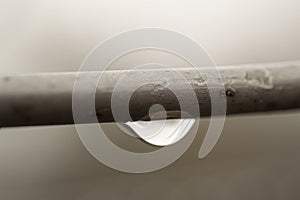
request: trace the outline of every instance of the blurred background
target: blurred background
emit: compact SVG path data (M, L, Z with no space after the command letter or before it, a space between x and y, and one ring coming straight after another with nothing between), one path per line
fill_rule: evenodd
M74 126L13 128L0 130L0 199L83 199L200 199L299 199L300 168L300 111L292 111L228 117L220 140L210 155L203 160L199 160L197 156L202 140L208 125L209 119L201 119L199 133L191 148L177 161L167 168L148 174L125 174L106 167L94 159L86 150L81 143ZM90 0L61 0L0 0L0 73L64 72L69 71L77 71L84 58L97 44L110 37L124 31L145 27L158 27L170 29L186 34L204 46L217 65L226 65L280 61L300 59L300 0L294 0L191 0L179 1L133 0L129 1L109 0L94 1ZM188 65L182 60L166 53L151 51L144 51L131 54L114 63L110 69L124 69L148 62L162 62L174 67ZM113 141L124 147L143 150L148 148L145 144L124 136L114 124L103 125Z

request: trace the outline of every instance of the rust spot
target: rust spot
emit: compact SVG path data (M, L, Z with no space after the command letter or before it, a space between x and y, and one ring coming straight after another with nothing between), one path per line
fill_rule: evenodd
M230 87L228 88L226 88L225 91L222 91L221 96L226 97L233 97L237 94L236 93L235 89L234 89Z
M236 92L232 89L227 89L226 91L226 95L227 97L231 97L235 96Z

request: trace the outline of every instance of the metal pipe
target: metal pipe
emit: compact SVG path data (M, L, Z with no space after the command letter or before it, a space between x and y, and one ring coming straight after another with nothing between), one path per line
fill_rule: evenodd
M73 124L72 107L72 95L74 83L77 73L56 73L17 75L10 75L4 74L0 75L0 127L28 126L41 125L54 125ZM223 94L227 100L227 114L231 114L272 111L286 109L295 109L300 107L300 61L292 61L290 62L258 64L218 67L219 71L223 79L225 90ZM133 121L140 120L147 120L149 108L154 104L160 104L164 107L168 114L168 118L180 118L178 112L180 109L176 96L165 87L155 84L148 84L140 88L135 92L130 101L130 113ZM111 110L111 98L114 86L122 76L129 71L123 70L104 72L96 93L96 111L99 122L115 122ZM202 76L191 68L183 68L178 70L184 75L195 92L198 100L201 111L201 116L209 116L211 107L208 89ZM134 77L145 77L145 80L150 80L153 76L167 77L170 83L175 84L175 88L181 88L182 81L174 80L170 75L170 71L164 69L162 70L147 70L147 72L139 70L133 72L132 81L135 81ZM93 72L79 72L89 76L93 77ZM205 72L209 73L210 69L208 67ZM124 83L124 90L128 89Z

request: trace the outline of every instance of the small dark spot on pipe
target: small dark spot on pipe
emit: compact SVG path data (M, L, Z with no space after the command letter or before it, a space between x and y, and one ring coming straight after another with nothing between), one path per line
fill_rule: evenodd
M14 115L19 116L19 118L23 120L24 121L25 121L29 122L31 119L29 114L33 109L34 108L30 105L26 105L20 106L16 105L12 105L11 108L14 114Z
M3 78L4 82L8 82L12 79L9 77L5 77Z
M49 83L49 88L52 89L56 89L56 84L54 83Z
M267 105L270 109L274 109L278 107L278 105L274 102L271 102L267 103Z
M235 96L236 92L234 89L229 88L227 89L226 90L225 94L227 97L231 97Z

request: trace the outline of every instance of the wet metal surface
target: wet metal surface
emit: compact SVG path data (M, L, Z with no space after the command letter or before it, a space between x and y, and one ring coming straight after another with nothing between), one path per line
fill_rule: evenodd
M76 79L76 73L53 73L49 74L9 75L0 75L0 126L4 127L9 126L52 125L69 124L73 124L72 107L72 95L74 82ZM225 90L219 94L227 99L227 114L273 111L273 110L290 109L295 109L300 107L300 61L294 61L292 62L233 66L220 67L220 72L223 78ZM155 104L161 104L167 112L168 118L180 118L180 107L176 96L182 94L185 89L186 80L196 94L198 100L202 116L210 116L210 97L206 83L207 79L199 74L195 69L189 68L176 70L180 73L187 79L185 80L174 79L169 70L158 70L136 71L130 73L134 82L136 77L141 77L147 80L151 80L151 77L161 77L161 83L146 83L133 93L129 106L131 116L134 121L139 120L149 120L148 112L151 106ZM127 71L108 71L104 73L97 89L96 96L96 113L100 122L113 122L114 120L111 110L111 98L114 86L118 81ZM92 72L83 72L92 79L98 77ZM176 89L176 95L167 88L172 84ZM164 114L157 113L153 118L160 119ZM203 74L209 76L210 70L208 68L203 71ZM130 90L125 83L122 87L122 91ZM193 113L189 113L191 117L198 118ZM122 119L126 121L129 119Z

